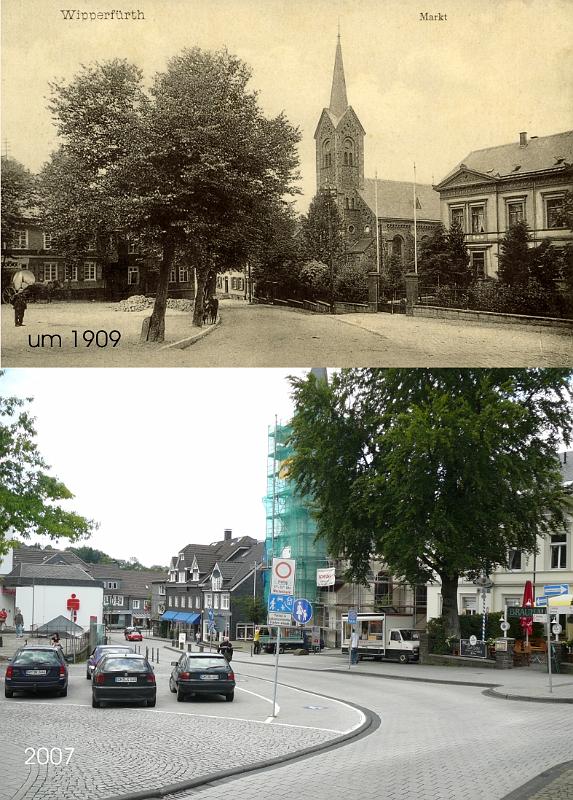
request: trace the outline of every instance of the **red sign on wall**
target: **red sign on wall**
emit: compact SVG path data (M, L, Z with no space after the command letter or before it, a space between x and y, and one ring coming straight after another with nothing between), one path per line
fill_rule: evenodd
M72 621L75 622L77 621L77 612L80 606L80 602L75 593L72 593L70 598L68 598L67 603L67 609L71 612L70 615Z

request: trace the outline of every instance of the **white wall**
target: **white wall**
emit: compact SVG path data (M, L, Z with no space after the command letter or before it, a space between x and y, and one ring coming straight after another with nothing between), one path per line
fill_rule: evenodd
M12 571L13 567L13 549L10 549L5 556L0 556L0 575L7 575Z
M98 624L102 622L103 588L86 586L37 585L31 586L17 587L16 600L16 606L20 608L24 618L24 626L27 631L32 624L40 626L61 615L69 619L71 614L67 609L67 601L74 592L80 602L76 623L85 629L89 628L91 615L96 616Z

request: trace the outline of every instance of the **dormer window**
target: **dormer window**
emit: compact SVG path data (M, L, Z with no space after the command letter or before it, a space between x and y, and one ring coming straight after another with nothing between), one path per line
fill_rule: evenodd
M218 573L213 573L212 578L212 587L213 591L220 591L222 587L222 578L221 574L217 572Z
M185 582L185 572L186 571L183 570L179 571L179 582Z
M192 579L194 582L198 582L199 580L199 573L198 569L196 570L194 570L192 574Z

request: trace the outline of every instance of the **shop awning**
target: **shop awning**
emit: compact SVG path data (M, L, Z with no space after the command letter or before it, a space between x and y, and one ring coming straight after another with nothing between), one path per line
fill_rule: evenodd
M172 611L167 611L162 615L161 619L164 620L173 620L177 616L176 612Z
M195 613L181 612L175 612L174 621L183 623L192 624L196 622L200 619L200 615Z

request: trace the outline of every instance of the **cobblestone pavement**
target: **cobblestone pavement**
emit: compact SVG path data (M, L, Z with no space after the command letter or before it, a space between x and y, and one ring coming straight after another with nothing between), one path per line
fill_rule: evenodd
M483 324L381 314L317 315L276 307L221 304L222 325L188 349L161 350L158 345L138 344L142 320L149 312L121 313L113 311L110 304L98 303L59 304L31 305L25 319L26 327L15 329L9 312L2 315L2 364L8 367L106 366L215 367L306 367L312 364L328 366L442 366L570 366L573 362L573 339L572 332L526 326ZM73 347L73 330L108 330L121 330L122 338L117 348ZM174 341L193 333L187 313L170 311L167 320L167 341ZM63 347L30 348L27 336L59 333L62 337Z
M231 780L227 786L217 785L177 795L177 800L198 796L202 800L219 800L223 794L232 794L234 800L253 800L263 784L265 793L280 800L299 798L322 800L359 794L361 800L460 800L501 800L514 791L513 800L520 797L519 788L544 771L573 758L573 743L570 705L506 702L483 696L481 688L384 680L366 675L301 671L282 668L281 681L299 683L304 673L304 685L316 691L336 692L338 696L372 709L382 718L379 729L361 740L290 765ZM562 794L542 794L551 788L540 788L535 800L572 800L573 788L565 773L557 778L561 783L551 790ZM265 674L264 668L252 664L248 672Z
M167 688L168 661L156 668L158 694L156 710L121 705L95 709L91 708L91 683L84 678L85 665L72 666L68 698L17 696L9 700L0 699L0 730L11 734L4 737L0 799L5 800L96 800L139 790L156 788L285 755L330 741L358 724L361 719L355 710L339 705L328 715L316 720L310 707L304 719L301 707L316 705L316 697L305 694L294 699L295 691L284 691L279 724L268 724L271 692L268 683L239 675L235 702L231 705L219 696L179 704ZM58 761L61 749L63 764L44 764L50 751ZM295 702L300 710L289 708Z

